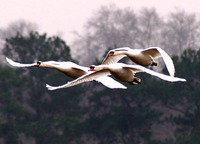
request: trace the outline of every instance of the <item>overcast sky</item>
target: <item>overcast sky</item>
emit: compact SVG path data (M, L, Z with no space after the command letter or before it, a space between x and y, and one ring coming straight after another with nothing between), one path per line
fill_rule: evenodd
M5 28L12 22L19 20L24 20L28 22L32 22L38 25L39 32L44 33L44 32L50 35L61 33L63 34L63 39L70 45L73 39L72 31L81 31L88 18L90 18L96 10L103 5L115 4L118 7L122 8L127 7L132 7L137 13L141 8L146 7L150 8L152 7L156 8L157 12L162 16L164 16L172 12L177 8L184 10L189 13L196 13L198 16L200 13L200 0L156 0L0 0L0 28Z

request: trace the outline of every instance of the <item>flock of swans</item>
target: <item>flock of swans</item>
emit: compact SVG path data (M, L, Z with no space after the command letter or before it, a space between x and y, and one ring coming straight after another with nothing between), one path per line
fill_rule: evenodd
M47 61L43 62L39 61L35 63L29 64L24 64L12 61L12 60L6 57L7 62L11 65L15 67L43 67L55 69L74 79L74 80L60 86L51 86L46 83L47 90L53 90L70 87L84 82L95 81L99 82L106 86L106 87L114 89L115 88L125 89L128 88L119 82L126 82L134 85L141 84L141 79L136 77L135 78L135 74L139 72L144 72L151 75L170 82L174 82L181 81L185 83L186 79L180 78L174 76L175 70L173 62L169 55L165 51L158 47L152 47L144 49L133 49L126 47L118 48L109 51L101 65L91 65L90 68L78 65L72 62L66 61L68 62ZM169 73L169 75L162 74L146 68L148 66L156 66L159 64L154 59L162 57L165 64ZM122 63L118 63L123 57L128 57L131 61L135 63L135 65L126 64ZM111 74L116 80L110 77Z

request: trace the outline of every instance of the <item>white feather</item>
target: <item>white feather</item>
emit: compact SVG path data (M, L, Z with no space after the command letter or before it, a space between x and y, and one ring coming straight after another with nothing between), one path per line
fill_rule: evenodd
M28 64L24 64L12 61L12 60L6 57L7 62L11 65L15 67L32 67L36 65L37 63Z
M171 82L175 82L180 81L184 82L187 80L183 78L174 77L159 73L151 70L139 65L125 65L124 67L135 69L137 69L142 70L142 71L154 76L155 76L164 80Z
M103 85L109 88L114 89L119 89L117 88L122 89L127 89L127 87L117 81L110 77L106 76L102 77L101 77L96 80L100 82L103 84Z
M97 71L99 72L91 72L84 75L70 82L69 82L66 84L59 86L51 86L47 84L46 86L48 89L49 90L53 90L58 89L65 88L80 84L80 83L87 82L91 81L96 80L101 77L103 77L109 75L109 73L105 72L101 72Z
M168 72L169 72L170 76L174 77L175 71L174 63L173 62L171 58L165 51L158 47L150 47L152 48L156 48L159 52L161 55L161 56L163 59L166 65Z
M168 71L170 75L170 76L174 76L175 70L175 68L172 60L170 56L163 50L159 47L151 47L144 49L132 49L128 47L124 47L120 48L117 48L109 51L108 53L104 59L102 63L103 64L109 64L116 63L127 55L121 54L117 55L109 56L109 52L114 51L126 51L126 52L131 54L131 53L135 55L140 55L140 53L153 49L157 49L157 50L159 54L158 58L159 57L162 57L166 65Z
M109 70L101 69L101 70L86 74L66 84L59 86L51 86L47 84L46 86L49 90L53 90L70 87L84 82L87 82L95 80L99 80L100 77L100 82L106 86L110 88L123 88L125 89L126 87L117 82L118 83L109 80L109 78L103 78L106 76L111 75L110 71ZM105 66L109 69L110 67L110 69L118 71L119 70L123 70L123 68L127 68L133 70L134 73L141 72L145 72L149 74L157 77L164 80L171 82L175 82L180 81L185 82L186 80L182 78L174 77L162 74L151 70L139 65L129 65L121 63L115 63L108 65L103 65ZM133 75L134 77L134 74Z

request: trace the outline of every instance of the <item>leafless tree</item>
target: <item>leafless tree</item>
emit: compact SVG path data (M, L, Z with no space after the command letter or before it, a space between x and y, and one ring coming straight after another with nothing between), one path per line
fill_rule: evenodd
M138 18L138 25L139 31L137 39L137 42L140 48L146 48L152 46L161 46L161 33L163 25L163 20L158 14L154 8L149 9L145 8L141 10L139 15Z
M83 37L80 33L78 37L75 41L72 52L75 57L79 59L81 64L92 64L95 60L96 59L100 60L108 48L114 48L124 46L134 47L135 45L137 36L136 35L138 31L137 26L137 18L135 14L132 9L128 8L124 9L120 9L118 8L114 5L109 5L111 6L105 7L105 6L100 8L100 10L96 12L92 18L91 17L85 27L87 31L85 32Z
M187 14L183 11L179 10L175 12L170 14L168 18L165 20L161 17L159 15L154 8L149 9L145 8L140 11L137 16L132 9L128 8L122 9L118 8L114 5L101 7L88 21L86 25L84 34L77 34L77 38L74 42L72 51L72 55L75 59L79 60L80 64L90 65L95 62L96 59L101 60L106 51L110 48L123 47L127 46L133 48L145 48L153 46L158 46L162 48L166 51L171 55L178 55L182 53L185 49L189 48L194 49L198 49L200 44L199 45L200 26L195 14Z
M0 28L0 39L4 40L4 39L16 36L18 34L24 36L28 36L30 32L38 30L37 29L37 25L33 23L24 21L25 20L18 20L20 21L16 21L11 23L6 27L8 28Z
M24 21L25 20L18 20L20 21L13 22L10 24L5 28L0 28L0 57L1 63L5 63L5 59L3 53L2 55L2 50L4 46L5 42L5 39L8 38L15 37L16 35L27 36L28 36L30 32L38 30L37 29L37 25L33 23Z
M180 55L184 50L188 48L195 49L199 48L199 42L198 44L200 33L200 23L197 21L196 16L195 14L186 14L186 12L181 10L179 10L175 12L170 14L170 16L165 25L164 29L162 33L163 41L163 46L167 49L170 54L176 55Z

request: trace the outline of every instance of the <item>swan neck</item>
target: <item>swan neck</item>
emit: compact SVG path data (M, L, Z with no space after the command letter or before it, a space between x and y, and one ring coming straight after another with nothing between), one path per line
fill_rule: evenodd
M128 51L123 51L125 50L121 51L116 51L116 54L119 55L128 55Z
M44 67L48 68L59 69L58 66L55 65L50 63L42 62L39 67Z
M108 65L98 65L98 67L97 65L95 69L98 70L96 71L104 69L108 69Z

